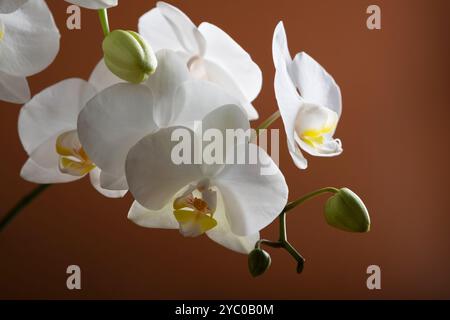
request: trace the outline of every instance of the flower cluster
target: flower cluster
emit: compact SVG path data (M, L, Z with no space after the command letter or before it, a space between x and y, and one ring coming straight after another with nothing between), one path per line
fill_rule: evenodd
M249 253L249 267L253 275L262 274L270 264L270 256L259 247L263 244L285 248L300 264L303 260L282 233L277 243L261 239L259 232L280 216L281 227L285 229L285 213L309 197L325 192L333 193L325 208L326 219L330 225L348 231L364 232L369 230L370 220L363 202L349 189L326 188L288 204L288 186L282 173L270 156L249 136L222 147L220 154L221 162L201 162L177 163L172 158L181 141L175 138L181 128L191 142L183 152L183 157L197 157L197 145L205 145L203 131L210 129L225 136L227 130L247 132L252 128L250 122L259 118L253 102L260 92L262 84L262 72L246 51L219 27L205 22L197 26L183 12L167 3L161 2L140 18L138 32L119 30L109 31L108 22L103 20L105 35L103 43L104 56L93 71L88 81L73 78L61 81L31 97L25 78L44 69L54 59L59 47L59 33L44 0L22 0L13 3L0 1L0 99L11 102L24 103L19 116L19 136L29 158L22 169L21 176L28 181L41 184L65 183L88 176L94 188L107 197L122 197L129 191L135 200L128 213L128 218L141 227L178 229L183 236L194 237L204 234L217 243L236 252ZM273 118L258 129L264 129L281 114L286 132L288 149L296 166L301 169L307 169L307 161L302 151L312 156L331 157L342 153L342 141L333 138L342 111L341 92L335 81L318 62L303 52L291 59L282 22L275 29L273 41L273 57L276 70L275 91L279 109ZM66 0L84 8L100 10L104 19L107 8L118 5L118 0ZM234 158L245 158L250 154L257 154L256 160L243 163L232 162ZM262 167L271 174L262 174Z

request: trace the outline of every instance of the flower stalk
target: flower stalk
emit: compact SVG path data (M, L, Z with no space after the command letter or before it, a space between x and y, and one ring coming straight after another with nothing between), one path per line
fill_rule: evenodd
M279 110L275 112L265 120L256 128L256 132L257 136L259 135L259 131L265 129L266 129L272 125L281 115Z
M43 184L38 186L34 189L28 194L23 197L4 217L0 222L0 231L1 233L23 209L28 205L43 192L49 187L52 185L50 184Z
M279 216L279 241L272 241L264 239L259 240L255 245L255 250L260 250L261 245L266 245L273 248L283 248L296 260L297 264L297 273L301 273L303 271L305 260L303 256L296 250L294 246L289 243L287 235L286 213L304 202L317 196L326 193L331 193L335 194L340 191L336 188L331 187L327 187L312 192L305 195L287 204ZM269 121L265 121L265 123Z
M108 16L107 9L101 9L99 10L98 11L99 17L102 28L105 37L106 36L110 33L110 31Z

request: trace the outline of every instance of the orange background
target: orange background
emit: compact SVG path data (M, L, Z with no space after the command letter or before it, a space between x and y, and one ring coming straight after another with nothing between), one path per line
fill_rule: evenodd
M292 53L306 51L321 63L335 78L343 91L344 109L337 135L343 142L345 152L338 158L311 158L308 171L295 169L288 154L281 129L281 166L290 187L290 200L323 186L349 186L364 199L370 211L373 223L369 234L349 234L327 227L322 215L323 198L309 202L288 216L289 238L307 259L304 274L296 275L294 261L283 250L269 249L273 260L272 268L262 277L253 280L247 270L247 257L227 250L203 237L192 239L183 238L177 231L153 230L139 227L127 220L126 215L133 199L110 200L95 192L87 180L52 187L26 209L0 236L0 298L131 298L154 299L239 298L298 299L321 298L450 298L450 217L448 208L449 122L449 1L352 1L248 0L244 1L174 0L170 1L189 15L196 24L206 20L222 27L250 53L264 73L264 87L255 103L262 120L277 109L273 89L274 70L271 54L271 40L276 23L281 19L285 22ZM53 0L48 2L62 34L61 50L55 62L45 71L29 79L33 95L53 83L70 77L87 78L101 55L102 32L95 11L82 10L82 30L72 32L65 27L67 3ZM5 213L22 196L35 186L19 178L20 168L27 158L17 135L17 119L20 106L0 103L0 143L2 150L0 173L0 212ZM154 6L154 1L120 0L120 6L110 11L111 28L136 29L138 17ZM382 31L371 31L366 28L366 8L373 3L380 5L382 12ZM75 263L82 268L82 291L66 290L66 267ZM369 291L366 287L366 268L372 264L380 265L382 272L382 290ZM271 239L277 235L277 222L262 233ZM281 120L273 126L282 128Z

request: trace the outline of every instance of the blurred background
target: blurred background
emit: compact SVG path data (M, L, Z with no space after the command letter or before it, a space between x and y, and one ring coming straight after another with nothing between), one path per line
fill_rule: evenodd
M303 274L297 276L293 259L284 250L268 249L272 257L272 266L264 276L253 279L247 269L247 256L227 250L204 237L185 239L175 230L157 230L141 228L128 221L126 216L132 201L130 195L118 200L104 198L92 188L87 179L68 184L53 186L22 212L0 236L0 298L87 299L324 299L450 299L450 219L448 192L450 153L448 141L450 130L449 56L450 2L445 0L347 1L319 0L247 0L243 1L173 0L169 2L180 8L197 24L208 21L222 28L249 52L264 74L263 90L255 103L262 121L277 109L273 88L274 70L271 53L272 32L280 19L284 21L292 54L306 50L334 76L343 93L343 114L336 136L343 140L344 153L338 158L310 158L308 171L300 171L292 164L281 129L280 165L289 183L291 200L323 186L349 187L364 199L372 217L372 231L367 234L352 234L341 232L326 225L322 211L326 197L316 198L288 214L289 239L307 259ZM82 30L66 29L66 2L47 0L62 34L60 54L49 68L29 80L33 95L60 80L72 77L87 78L101 57L102 32L96 11L82 10ZM19 172L27 157L19 141L17 123L20 106L0 102L0 143L2 150L0 173L0 217L36 185L21 180ZM155 6L155 1L119 0L119 7L109 10L111 28L136 30L138 17ZM66 267L71 264L80 265L82 272L82 291L66 289ZM381 6L382 29L370 31L366 26L366 9L371 3ZM381 290L368 290L366 268L373 263L381 267ZM262 233L265 238L277 238L276 222ZM273 127L283 129L280 119Z

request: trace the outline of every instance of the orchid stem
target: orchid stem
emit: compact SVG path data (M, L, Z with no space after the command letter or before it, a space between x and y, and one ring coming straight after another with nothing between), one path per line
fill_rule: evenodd
M259 131L263 129L266 129L272 125L280 116L280 111L277 111L270 116L260 125L256 128L256 134L259 135Z
M301 273L303 271L305 260L301 254L288 242L287 234L286 217L286 213L304 202L317 196L326 193L336 193L340 191L336 188L332 187L327 187L312 192L305 195L287 204L279 216L279 241L272 241L263 239L258 241L255 246L255 248L260 248L262 244L275 248L282 248L286 250L297 262L297 273Z
M99 9L98 12L100 21L103 31L105 37L110 33L109 22L108 18L108 14L107 9Z
M272 241L264 239L261 239L256 243L255 248L260 248L262 244L266 245L270 247L276 248L280 248L282 247L282 243L279 241Z
M20 200L5 216L0 222L0 231L1 233L23 209L28 205L44 191L49 187L52 185L50 184L43 184L38 186Z
M331 193L336 194L339 190L336 188L331 187L327 187L315 191L308 194L291 202L286 205L283 211L283 213L285 213L291 210L297 206L308 200L317 196L324 193Z

